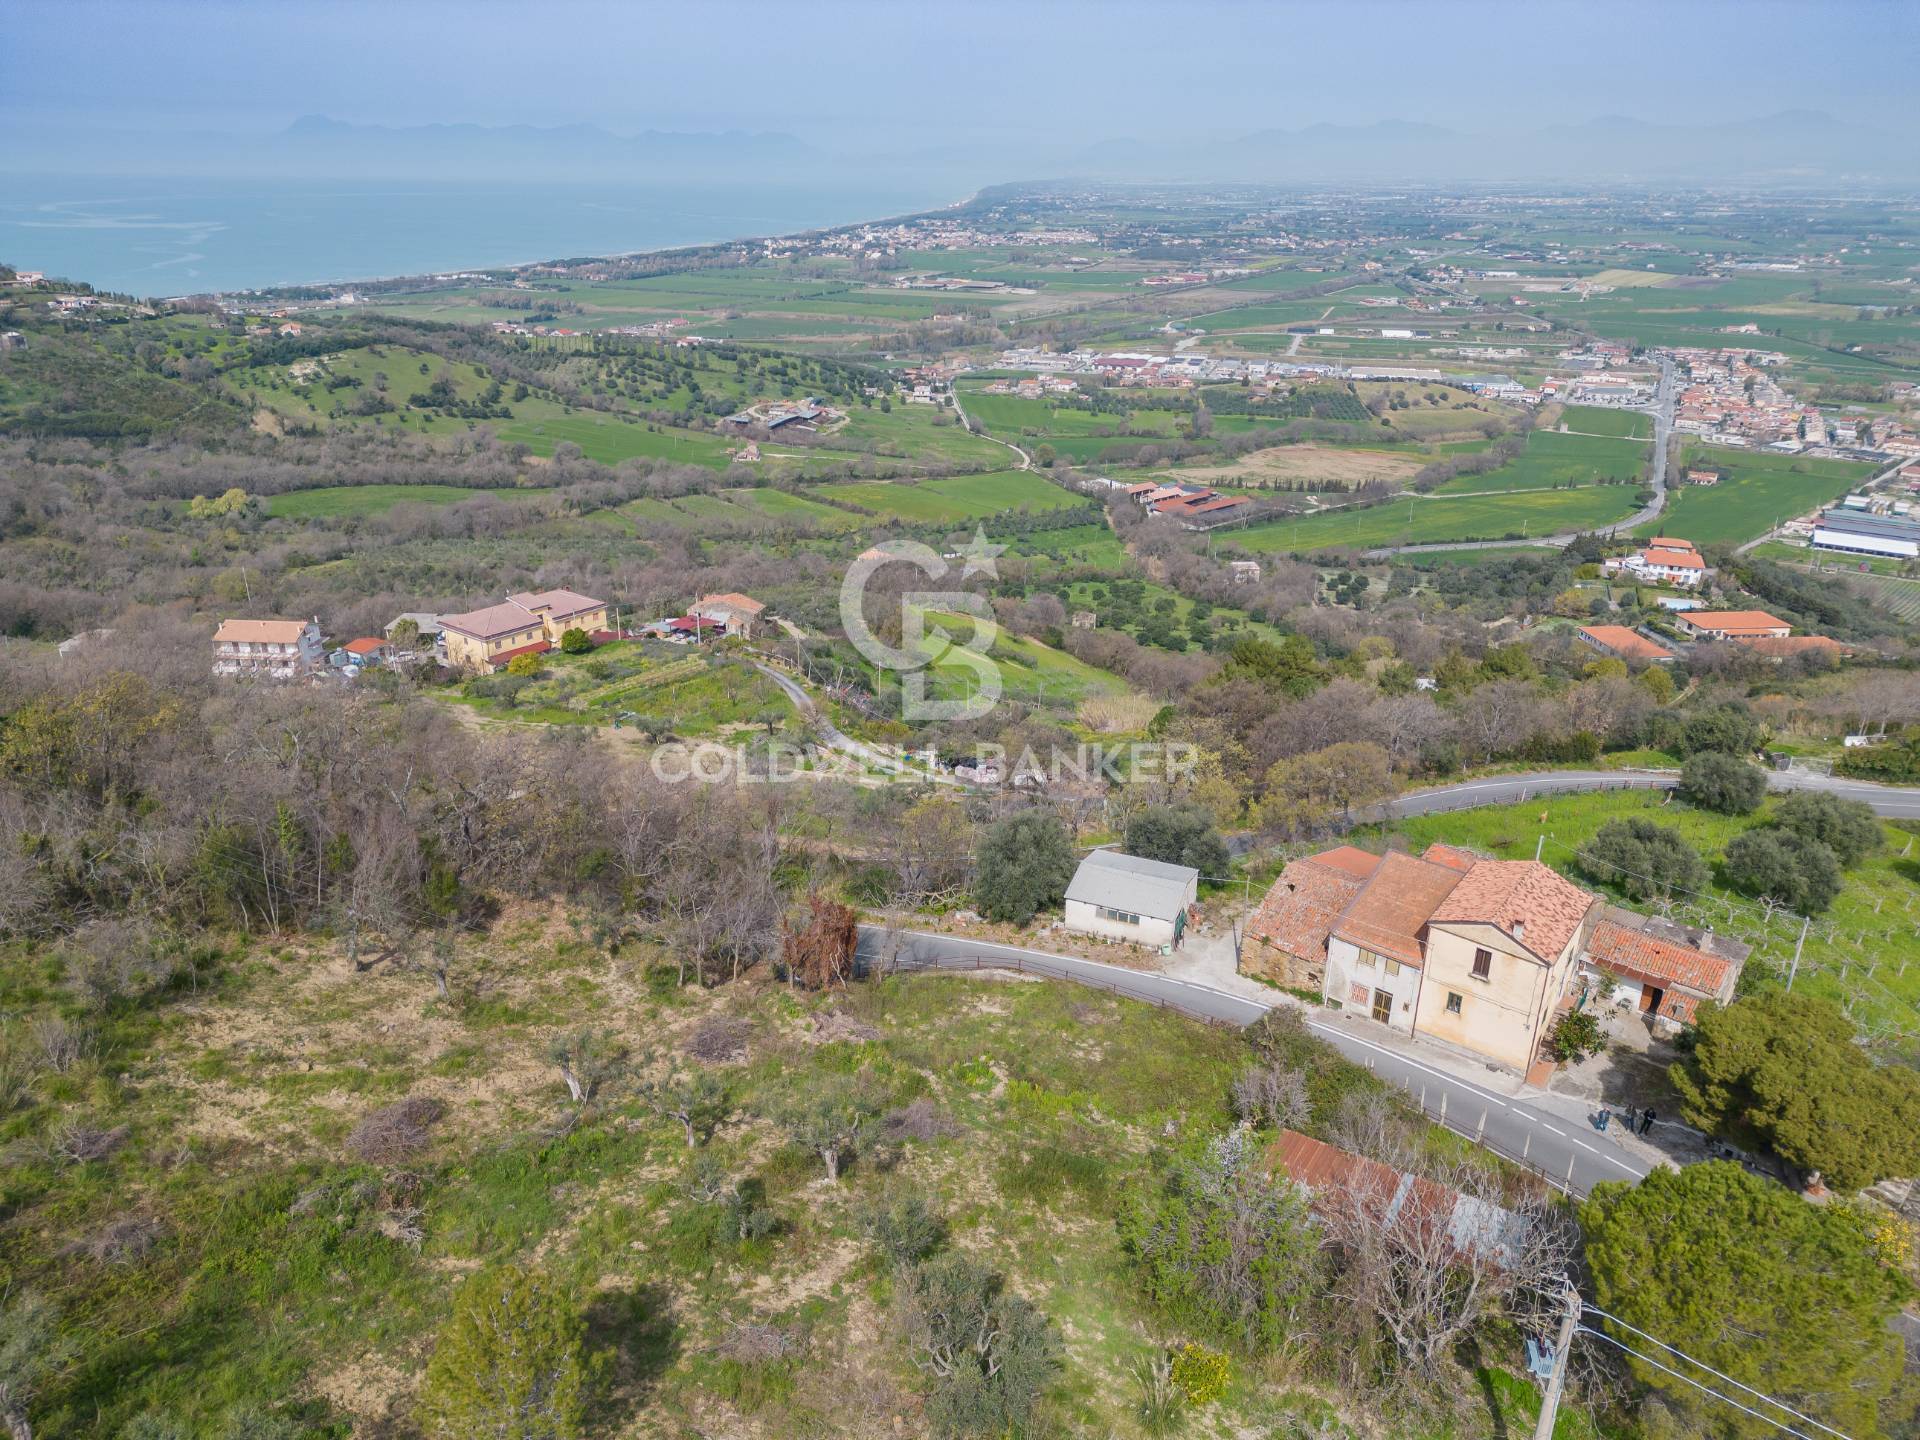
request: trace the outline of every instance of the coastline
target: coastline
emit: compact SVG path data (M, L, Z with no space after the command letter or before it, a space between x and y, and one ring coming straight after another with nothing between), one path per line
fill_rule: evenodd
M267 175L239 179L141 175L73 177L11 168L0 186L0 259L106 292L154 300L256 295L314 300L343 289L393 290L459 271L515 276L546 263L645 266L649 256L689 255L943 210L965 204L974 178L885 176L811 183L784 176L747 180L531 181L508 177L487 181L283 180Z
M460 273L512 274L539 266L585 264L694 255L723 248L824 236L857 227L899 224L973 204L987 187L982 187L945 205L792 230L741 235L673 245L591 253L564 258L546 257L514 262L460 266L443 270L325 279L268 286L186 292L152 298L165 302L235 298L272 298L299 291L356 287L426 285Z

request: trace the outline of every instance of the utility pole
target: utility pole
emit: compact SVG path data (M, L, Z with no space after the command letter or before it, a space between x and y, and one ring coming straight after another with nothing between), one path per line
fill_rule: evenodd
M1792 990L1806 937L1810 928L1810 917L1803 917L1803 927L1797 940L1786 987L1788 993Z
M1581 1297L1571 1283L1563 1280L1565 1287L1565 1307L1552 1358L1552 1367L1534 1433L1534 1440L1552 1440L1556 1417L1570 1355L1571 1344L1582 1309Z

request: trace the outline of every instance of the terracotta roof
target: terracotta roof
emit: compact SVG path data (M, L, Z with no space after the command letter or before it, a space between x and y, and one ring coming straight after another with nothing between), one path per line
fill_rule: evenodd
M1372 874L1381 859L1377 854L1353 846L1343 845L1308 857L1302 862L1329 867L1340 870L1358 879L1364 879Z
M1649 660L1672 659L1673 652L1644 637L1630 627L1618 625L1594 625L1581 627L1580 634L1593 644L1625 658Z
M1693 541L1674 537L1657 536L1647 539L1646 544L1648 549L1668 549L1697 554L1697 548Z
M388 642L380 637L360 637L350 641L343 647L347 652L358 655L372 654L387 647Z
M1422 932L1436 910L1465 878L1460 870L1397 853L1384 856L1372 876L1333 926L1330 933L1372 952L1418 968L1423 962Z
M1469 852L1452 847L1440 842L1434 842L1422 853L1421 858L1429 862L1446 866L1463 872L1470 869L1480 858Z
M265 620L228 619L221 623L213 637L216 642L298 644L310 621L269 619Z
M440 623L443 629L486 640L528 629L543 628L542 619L524 606L512 600L461 614L442 615Z
M736 591L704 596L697 603L697 607L712 604L723 604L745 612L751 616L757 616L766 608L764 604Z
M1664 547L1648 546L1641 554L1642 561L1649 565L1658 565L1676 569L1704 569L1704 563L1699 554L1691 549L1675 549Z
M562 588L536 592L526 592L508 595L508 601L525 607L530 610L549 610L557 620L604 607L606 602Z
M1766 612L1754 611L1734 611L1704 612L1685 612L1683 619L1688 626L1727 634L1747 633L1752 634L1772 629L1790 629L1788 623Z
M1537 861L1480 860L1463 876L1431 914L1432 923L1480 923L1493 925L1508 934L1536 956L1551 964L1573 937L1597 899Z
M1431 1180L1333 1147L1296 1131L1282 1130L1267 1151L1268 1164L1308 1191L1311 1205L1323 1214L1338 1210L1344 1217L1358 1212L1381 1228L1417 1227L1442 1239L1456 1254L1499 1265L1510 1262L1525 1223L1514 1213Z
M1248 922L1248 938L1266 943L1300 959L1323 960L1330 929L1362 886L1377 858L1348 846L1288 863ZM1364 869L1358 857L1363 856L1367 863Z
M1785 656L1812 651L1827 651L1839 654L1852 654L1851 648L1830 637L1817 635L1783 637L1769 636L1735 636L1737 641L1761 653L1779 656Z
M1741 967L1739 962L1619 924L1611 919L1602 919L1594 928L1587 945L1587 960L1602 969L1659 986L1680 986L1717 999L1729 993Z
M512 660L524 655L535 655L547 653L553 648L549 641L543 639L523 646L500 652L490 658L487 662L493 670L497 671L505 668Z

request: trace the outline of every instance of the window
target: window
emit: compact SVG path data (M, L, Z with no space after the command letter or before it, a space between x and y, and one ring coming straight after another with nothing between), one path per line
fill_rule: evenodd
M1461 1015L1463 1011L1463 996L1456 992L1449 992L1445 1007L1448 1014Z
M1356 956L1356 968L1367 969L1373 969L1375 957L1369 952L1360 949Z
M1384 965L1384 972L1386 977L1391 978L1397 977L1403 968L1397 960L1387 959Z
M1103 906L1098 909L1099 915L1103 918L1125 924L1136 926L1140 924L1140 916Z
M1492 960L1492 953L1484 948L1476 948L1474 955L1472 967L1472 977L1479 980L1489 980Z

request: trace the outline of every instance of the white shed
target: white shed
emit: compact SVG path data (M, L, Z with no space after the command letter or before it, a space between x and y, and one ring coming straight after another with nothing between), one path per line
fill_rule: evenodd
M1188 909L1197 898L1198 871L1193 868L1097 849L1082 861L1065 894L1065 920L1070 929L1154 947L1178 945L1184 933Z

